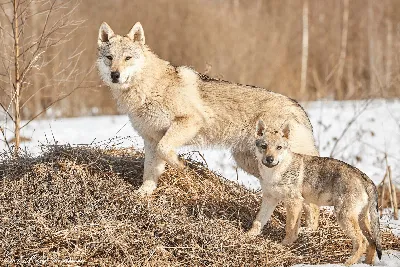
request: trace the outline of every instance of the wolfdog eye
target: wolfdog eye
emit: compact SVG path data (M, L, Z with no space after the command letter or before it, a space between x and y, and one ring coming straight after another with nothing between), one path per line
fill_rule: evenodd
M277 146L277 150L281 150L282 148L282 146Z
M267 145L266 144L262 144L260 147L265 150L266 148L267 150Z
M109 56L105 56L108 58L106 59L112 60L113 58L111 55Z
M133 57L129 56L128 56L124 59L127 61L131 59Z

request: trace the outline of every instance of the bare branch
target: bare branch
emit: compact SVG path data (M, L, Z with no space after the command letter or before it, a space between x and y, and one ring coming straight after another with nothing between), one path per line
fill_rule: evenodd
M0 126L0 130L4 138L4 142L6 145L10 153L12 153L12 148L11 148L6 136L4 129L1 127Z
M31 59L29 63L26 67L21 73L22 74L20 80L22 82L23 82L27 74L32 67L40 57L44 52L45 54L45 51L43 51L41 52L33 58Z
M7 19L10 25L14 24L12 23L12 19L8 16L4 8L4 4L2 4L1 6L0 4L0 9L1 9L4 15ZM6 4L11 4L12 2L10 1Z
M12 38L13 37L12 34L5 29L3 29L5 28L0 25L0 29L5 32L8 36Z
M2 108L13 122L14 124L14 120L13 117L9 112L4 106L1 102L0 105Z
M25 127L31 122L48 110L51 107L58 102L61 101L69 96L77 90L85 87L81 87L82 83L84 82L86 78L93 70L95 66L93 65L89 71L82 77L84 77L75 88L74 88L67 94L61 97L60 97L51 103L45 108L41 111L26 122L21 128L21 129Z
M347 123L347 125L335 142L331 151L330 156L331 157L333 157L335 152L335 150L338 144L347 132L352 125L356 122L358 118L368 107L372 100L367 100L365 105L363 106L359 112L355 114L351 120Z
M1 2L0 5L4 5L11 4L11 0L9 1Z

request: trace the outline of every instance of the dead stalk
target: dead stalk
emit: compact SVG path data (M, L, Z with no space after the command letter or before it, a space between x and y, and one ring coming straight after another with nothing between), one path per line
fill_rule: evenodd
M388 169L388 173L389 183L388 182L390 197L391 205L393 209L394 219L397 220L398 220L398 210L396 193L395 186L392 180L392 176L391 167L389 166L386 168Z
M380 212L380 216L382 216L383 212L384 194L385 196L385 182L388 175L387 168L383 179L379 186L381 185L382 190L381 195L381 201Z

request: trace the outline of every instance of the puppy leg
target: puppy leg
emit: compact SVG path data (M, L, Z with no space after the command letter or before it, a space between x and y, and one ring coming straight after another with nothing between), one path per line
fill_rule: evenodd
M376 250L376 246L373 240L371 229L370 225L371 225L369 212L367 206L362 212L362 216L360 216L359 221L361 229L363 233L366 238L366 240L364 240L364 245L366 248L366 256L365 263L371 265L373 265L375 260Z
M340 211L337 215L338 222L341 227L346 234L351 238L353 246L353 251L351 256L346 260L345 265L348 266L354 264L359 261L364 251L364 247L363 243L365 238L360 228L358 220L358 214L352 211Z
M297 240L298 236L300 220L300 216L303 204L303 199L301 198L297 198L299 199L291 199L287 201L285 201L285 205L287 214L285 232L286 230L286 235L283 241L282 242L283 245L290 245L295 241Z
M174 150L186 144L194 138L197 134L201 126L201 120L195 119L197 118L186 116L188 117L180 117L175 119L172 124L168 129L165 134L161 139L156 149L158 156L164 160L171 166L174 168L183 169L185 164L181 161Z
M318 206L314 204L310 203L308 204L304 203L303 205L303 209L305 214L305 226L315 231L316 229L317 231L318 225L319 215L320 211Z
M291 126L290 131L289 142L291 150L296 153L308 155L318 156L319 154L317 148L315 147L315 143L313 135L311 130L303 125L292 121L290 123ZM311 228L309 229L315 230L318 228L319 208L317 205L311 203L309 204L304 204L305 222L306 227Z
M279 201L279 200L265 194L263 194L261 206L256 218L253 222L252 227L247 233L248 235L253 236L259 235L261 233L262 229L267 222L269 220Z

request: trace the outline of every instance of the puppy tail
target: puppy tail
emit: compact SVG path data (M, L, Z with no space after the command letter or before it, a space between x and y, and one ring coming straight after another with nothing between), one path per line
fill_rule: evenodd
M369 198L369 209L371 228L371 239L373 240L367 240L370 242L372 241L376 248L377 254L379 259L381 259L382 255L381 235L380 230L379 216L378 207L378 193L375 185L371 183L368 187L367 191ZM368 236L367 239L369 239Z

